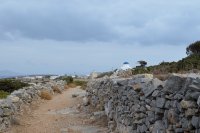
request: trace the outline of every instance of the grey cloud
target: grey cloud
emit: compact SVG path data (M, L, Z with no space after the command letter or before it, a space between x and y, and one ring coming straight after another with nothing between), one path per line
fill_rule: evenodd
M63 6L60 4L62 6L60 7L53 5L55 3L49 3L46 0L47 5L43 5L35 6L38 4L32 2L36 5L27 5L25 4L19 5L16 3L11 3L5 7L1 9L0 18L0 33L4 38L8 38L13 36L30 38L35 39L48 39L64 41L64 40L73 41L88 41L95 40L108 41L117 35L109 29L110 28L105 24L91 16L86 14L82 14L76 11L76 9L70 9L73 7ZM13 7L12 4L16 4L16 7ZM42 3L37 3L40 4Z
M185 1L179 0L175 1L169 0L170 1L160 0L161 1L153 0L108 0L86 0L82 1L78 0L42 0L44 1L36 0L3 0L0 6L0 38L3 39L27 38L36 39L48 39L62 41L68 41L83 42L94 41L94 40L107 42L112 41L123 43L136 43L149 45L167 44L186 44L199 39L200 27L199 23L200 19L198 12L200 2L198 0L190 1Z

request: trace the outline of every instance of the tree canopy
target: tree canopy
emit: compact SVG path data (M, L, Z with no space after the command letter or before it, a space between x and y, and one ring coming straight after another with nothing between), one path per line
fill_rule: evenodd
M138 63L142 66L140 67L145 67L147 64L147 62L142 60L138 61Z
M191 55L195 54L196 55L200 55L200 41L197 41L189 45L186 49L186 53L187 55Z

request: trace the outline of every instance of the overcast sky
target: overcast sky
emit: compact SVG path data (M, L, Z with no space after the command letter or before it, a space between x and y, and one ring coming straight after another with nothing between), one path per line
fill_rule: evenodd
M120 67L123 62L127 61L133 66L137 65L137 60L146 60L149 65L157 64L163 61L176 61L186 56L185 49L189 44L199 39L200 31L200 20L199 9L200 1L198 0L146 0L0 0L0 70L8 70L26 74L47 73L55 73L59 74L64 73L78 74L82 73L85 74L94 71L108 71Z

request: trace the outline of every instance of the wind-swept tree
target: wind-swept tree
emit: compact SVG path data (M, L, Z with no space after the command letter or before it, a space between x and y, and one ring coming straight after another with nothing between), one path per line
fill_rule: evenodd
M144 67L148 64L146 63L148 62L141 60L137 62L140 64L140 67Z
M189 45L186 49L186 53L187 55L191 55L195 54L196 55L200 55L200 41L197 41Z

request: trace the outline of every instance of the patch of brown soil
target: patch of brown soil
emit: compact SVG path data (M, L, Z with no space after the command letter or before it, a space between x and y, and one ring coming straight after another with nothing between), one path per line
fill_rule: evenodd
M102 127L103 126L99 123L104 123L106 122L95 123L93 119L92 121L88 115L82 112L77 112L75 111L75 107L82 102L82 97L72 98L72 94L77 93L81 93L84 91L78 88L71 88L66 90L61 94L54 95L52 100L41 100L36 102L29 108L24 113L24 115L20 116L19 116L17 124L12 126L12 128L7 132L5 133L94 133L98 131L102 132L102 133L106 132L106 128Z

